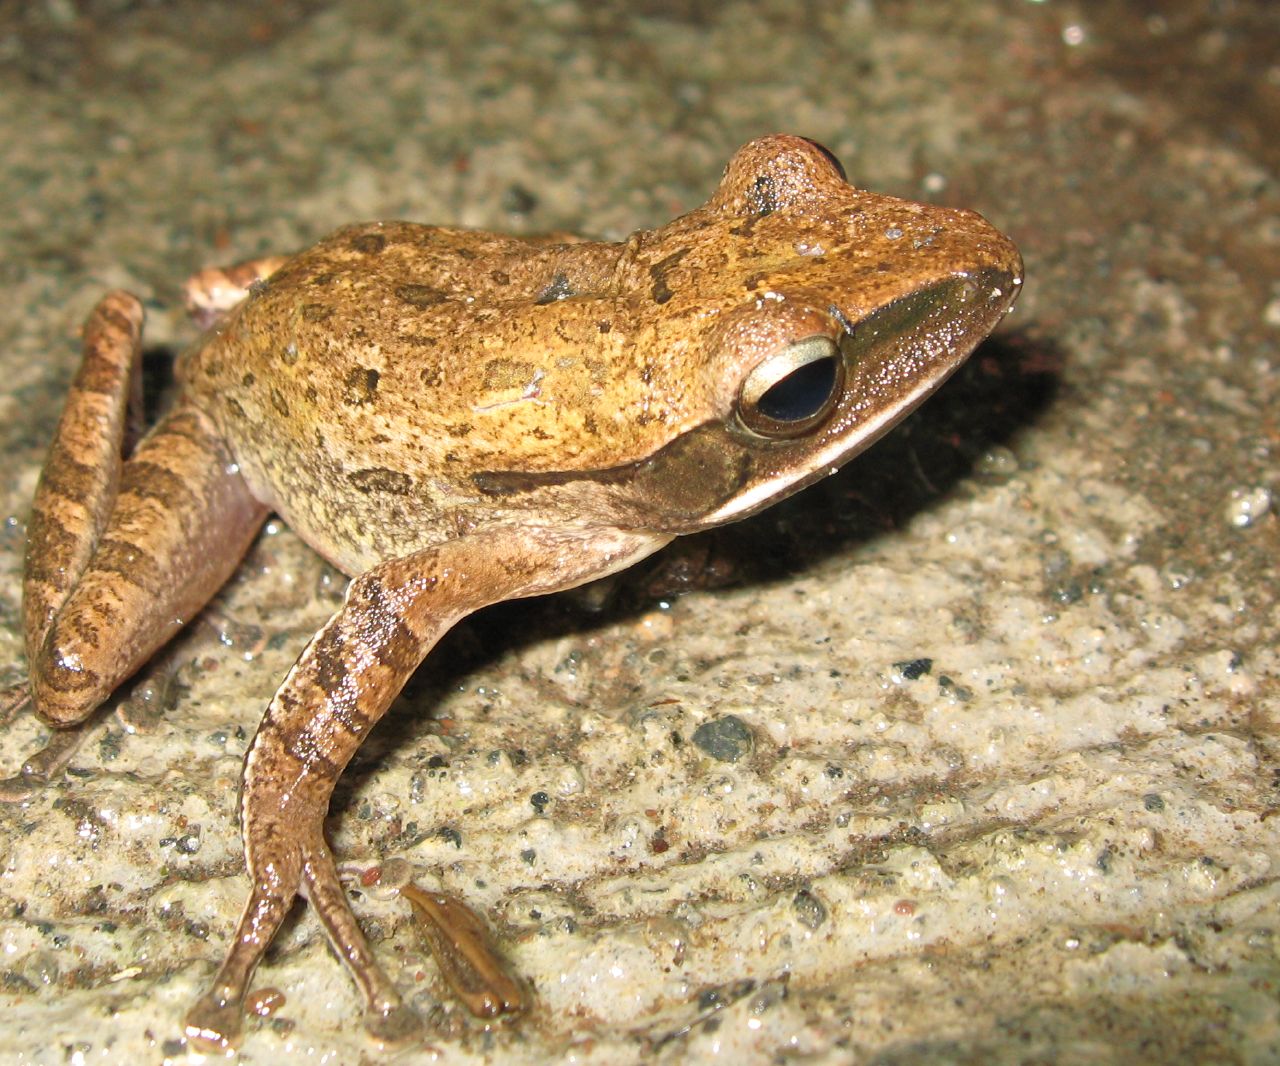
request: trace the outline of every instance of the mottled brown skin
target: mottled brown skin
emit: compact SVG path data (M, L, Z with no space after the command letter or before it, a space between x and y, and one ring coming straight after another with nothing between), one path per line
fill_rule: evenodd
M120 456L142 321L137 300L118 292L105 298L86 327L85 357L39 486L29 536L24 612L35 708L49 723L67 728L82 720L186 622L230 575L269 510L280 512L309 544L354 577L344 604L308 645L272 700L247 756L240 808L251 895L215 984L188 1014L187 1036L205 1048L234 1042L251 976L297 893L305 894L366 998L366 1028L385 1043L412 1037L419 1024L378 966L348 905L322 830L332 788L355 751L435 642L459 617L494 601L564 589L631 564L681 534L750 514L837 468L915 406L957 366L1009 309L1021 279L1017 249L979 216L855 191L823 149L797 137L760 138L738 151L709 202L657 231L640 231L622 243L536 241L398 222L349 226L301 254L197 274L187 289L195 314L213 328L179 363L182 399L122 466ZM24 782L51 772L28 766Z

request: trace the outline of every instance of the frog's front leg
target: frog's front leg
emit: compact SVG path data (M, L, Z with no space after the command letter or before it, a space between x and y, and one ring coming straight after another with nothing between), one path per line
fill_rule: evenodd
M299 891L307 895L336 953L347 964L366 1001L366 1029L381 1042L401 1041L417 1032L418 1022L376 962L345 896L323 835L323 821L334 785L351 757L432 646L459 618L491 602L563 589L627 565L664 545L667 535L606 532L589 538L536 530L509 530L494 535L475 534L377 567L352 582L344 604L306 648L271 702L247 755L241 801L241 817L251 891L230 948L210 990L187 1014L186 1036L201 1047L224 1050L239 1037L243 1001L254 970Z

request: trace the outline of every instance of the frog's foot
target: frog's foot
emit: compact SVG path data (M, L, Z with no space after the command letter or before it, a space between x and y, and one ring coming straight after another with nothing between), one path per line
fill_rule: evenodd
M55 730L46 744L25 761L17 775L0 781L0 803L23 803L59 777L87 736L100 722L100 715L95 716L70 728Z
M241 1033L243 1011L241 999L235 998L235 990L228 988L214 988L204 995L190 1009L185 1020L185 1035L189 1046L195 1051L211 1054L226 1054L236 1047Z
M255 284L263 282L288 261L288 256L267 256L245 261L226 268L208 268L193 275L184 283L184 303L189 314L202 329L207 329L220 320L249 294Z
M443 893L429 893L410 882L399 887L399 893L411 903L420 935L427 944L442 974L454 993L474 1016L484 1018L522 1012L528 1004L518 980L493 947L482 919L459 899Z
M385 1049L401 1047L418 1042L423 1037L423 1024L418 1015L402 1002L398 1001L383 1008L366 1010L363 1024L369 1038Z
M419 1038L422 1032L421 1020L404 1004L394 986L378 964L352 910L329 849L318 828L304 847L303 891L318 917L332 947L347 966L365 999L364 1025L370 1037L383 1046L401 1045Z
M261 839L247 848L247 867L252 889L240 918L229 949L209 991L194 1004L185 1018L184 1033L190 1043L199 1049L224 1052L235 1047L242 1029L243 1006L253 973L291 907L301 881L301 849L290 839L288 817L280 816L259 830Z
M243 1004L232 988L216 988L203 995L189 1010L185 1020L184 1034L191 1050L206 1054L227 1055L235 1050L242 1034ZM421 1024L416 1014L402 1003L397 1002L377 1011L371 1010L366 1013L365 1030L384 1048L400 1047L415 1041L421 1036Z
M194 1004L185 1019L185 1035L194 1048L223 1052L234 1047L241 1033L244 1002L254 971L301 889L319 918L327 938L351 972L365 998L365 1027L372 1039L384 1046L400 1045L419 1039L422 1025L377 964L344 894L322 831L322 806L305 802L291 807L287 800L272 810L256 809L255 796L251 790L245 815L248 870L253 887L227 954L209 992Z

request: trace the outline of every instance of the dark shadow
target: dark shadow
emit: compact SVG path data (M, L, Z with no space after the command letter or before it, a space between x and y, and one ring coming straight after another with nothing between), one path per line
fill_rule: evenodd
M175 362L181 350L162 346L144 347L142 354L143 404L144 425L148 427L155 425L161 415L170 408L176 398L177 388L175 373Z
M852 460L837 473L737 527L710 531L702 536L722 535L735 549L752 577L765 580L790 575L855 544L904 526L913 516L942 502L972 473L975 463L995 446L1005 446L1051 404L1059 387L1063 358L1059 348L1021 332L985 342L933 398L871 448Z

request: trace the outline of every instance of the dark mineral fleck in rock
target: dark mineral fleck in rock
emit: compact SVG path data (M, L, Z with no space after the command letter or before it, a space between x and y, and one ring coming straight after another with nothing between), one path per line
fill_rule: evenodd
M736 762L750 754L754 746L754 737L749 727L735 715L726 715L700 725L694 732L692 738L695 745L708 756L723 762Z

